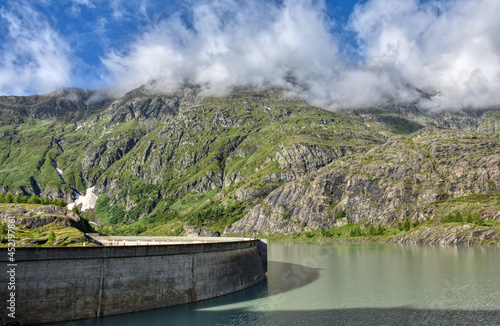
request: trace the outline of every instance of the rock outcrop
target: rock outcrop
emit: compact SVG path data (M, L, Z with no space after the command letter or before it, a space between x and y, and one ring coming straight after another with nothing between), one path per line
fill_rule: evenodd
M463 245L486 244L497 244L500 240L500 233L498 228L479 227L466 224L465 225L452 227L448 226L440 226L420 228L420 229L411 231L404 235L393 237L385 241L404 244L416 244L439 245Z
M6 219L14 219L17 225L31 229L35 229L40 228L52 223L56 223L61 227L72 227L84 232L88 232L87 228L81 217L72 211L58 206L34 205L14 205L0 204L0 219L5 223Z
M15 240L16 246L37 246L41 245L56 246L80 245L88 241L85 235L88 231L84 220L77 214L72 211L62 207L50 205L16 204L0 204L0 221L3 229L14 221L15 225ZM7 246L8 236L2 232L0 235L0 246Z

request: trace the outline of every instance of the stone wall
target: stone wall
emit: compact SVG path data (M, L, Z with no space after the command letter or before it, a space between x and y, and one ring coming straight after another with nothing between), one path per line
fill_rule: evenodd
M235 240L233 241L140 246L59 248L16 248L16 320L25 325L90 318L160 308L212 298L244 289L259 282L265 278L265 272L261 258L259 240ZM0 286L2 297L7 298L7 279L3 277ZM7 249L0 249L1 265L7 264ZM7 315L8 311L2 308L2 319L7 322L13 321Z

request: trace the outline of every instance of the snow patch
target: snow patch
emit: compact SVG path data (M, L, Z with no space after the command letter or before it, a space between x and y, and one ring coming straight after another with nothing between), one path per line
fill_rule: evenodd
M76 199L74 203L69 203L66 207L71 210L72 209L76 206L81 205L80 211L83 212L90 209L94 209L96 207L96 203L98 198L93 192L95 187L96 186L89 188L86 191L86 192L85 196L75 193Z
M57 167L56 166L56 170L61 177L63 176L63 171Z

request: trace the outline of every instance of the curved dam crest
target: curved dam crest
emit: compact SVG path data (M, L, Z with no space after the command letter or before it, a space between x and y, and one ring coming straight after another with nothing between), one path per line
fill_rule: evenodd
M39 324L90 318L156 309L213 298L241 290L256 284L264 279L267 266L267 243L258 239L226 238L140 237L92 237L94 241L105 245L98 247L16 248L16 321L22 325ZM0 261L5 265L8 257L6 248L2 248ZM3 308L2 320L8 323L13 321ZM2 294L7 290L7 283L2 277Z

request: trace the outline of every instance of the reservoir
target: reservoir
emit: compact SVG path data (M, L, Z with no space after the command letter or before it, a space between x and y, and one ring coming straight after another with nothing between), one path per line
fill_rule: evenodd
M413 245L378 244L308 244L297 242L270 242L268 249L268 270L266 280L246 290L217 298L185 305L137 313L64 323L53 325L100 325L104 326L143 325L500 325L500 247L417 246Z

